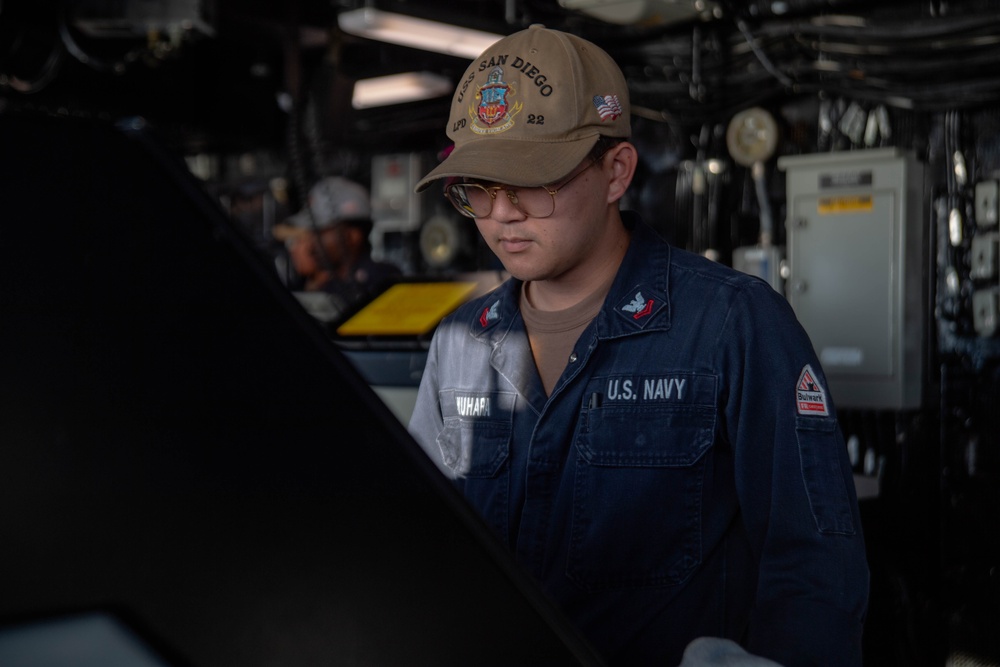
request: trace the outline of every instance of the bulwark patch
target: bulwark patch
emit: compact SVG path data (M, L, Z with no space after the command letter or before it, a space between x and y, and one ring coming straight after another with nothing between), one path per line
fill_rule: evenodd
M796 405L799 415L822 416L830 416L827 397L825 390L818 382L811 366L807 364L801 371L796 388Z

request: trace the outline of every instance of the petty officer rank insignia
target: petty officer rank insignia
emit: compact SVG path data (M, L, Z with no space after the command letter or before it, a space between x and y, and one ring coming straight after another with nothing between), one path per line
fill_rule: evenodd
M489 324L499 320L499 309L500 301L498 300L491 305L484 308L480 315L479 320L480 325L485 329Z
M649 321L650 317L660 311L665 304L664 299L653 295L652 291L640 288L619 302L616 309L619 314L626 317L629 321L642 327Z
M796 388L796 402L797 410L800 415L823 416L829 416L829 411L827 397L825 390L818 382L810 365L806 365L801 371Z
M469 107L469 114L472 120L471 129L474 133L484 135L502 133L514 126L514 118L521 110L523 106L520 102L511 103L510 98L514 96L516 92L512 86L503 80L503 67L497 66L491 70L485 85L478 89L476 96L479 105Z

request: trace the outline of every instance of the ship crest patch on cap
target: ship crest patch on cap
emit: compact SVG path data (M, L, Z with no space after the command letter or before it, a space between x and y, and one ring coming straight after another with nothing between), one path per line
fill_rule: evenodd
M472 119L471 131L482 135L495 134L507 131L514 125L514 117L522 110L523 106L520 102L512 102L511 98L516 94L514 87L503 79L503 67L497 66L490 71L486 84L478 89L476 96L478 104L469 107L469 114Z

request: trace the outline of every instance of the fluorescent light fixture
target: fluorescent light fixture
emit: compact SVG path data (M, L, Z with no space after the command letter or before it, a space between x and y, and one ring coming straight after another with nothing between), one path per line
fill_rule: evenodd
M352 106L356 109L362 109L433 98L449 94L454 91L454 86L450 80L440 75L427 72L410 72L359 80L354 83Z
M489 46L500 39L502 35L485 32L370 8L363 8L340 13L338 17L339 27L347 33L375 40L471 59L477 57Z

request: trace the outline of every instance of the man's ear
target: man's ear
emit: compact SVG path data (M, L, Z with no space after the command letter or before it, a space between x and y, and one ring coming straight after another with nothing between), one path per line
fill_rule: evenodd
M608 192L608 203L614 203L621 199L627 190L634 176L637 167L638 155L635 146L629 142L623 141L614 146L605 157L605 168L610 170L610 178Z

